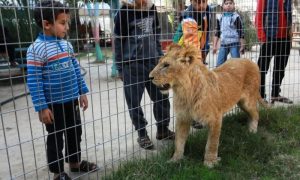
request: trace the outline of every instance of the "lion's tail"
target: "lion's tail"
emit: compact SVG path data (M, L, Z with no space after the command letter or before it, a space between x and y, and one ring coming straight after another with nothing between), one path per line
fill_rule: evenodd
M258 93L258 100L259 104L263 106L265 108L269 109L271 107L269 103L261 97L260 93Z

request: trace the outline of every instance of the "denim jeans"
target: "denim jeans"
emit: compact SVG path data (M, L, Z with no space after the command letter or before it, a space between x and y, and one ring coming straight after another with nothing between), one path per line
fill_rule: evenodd
M230 53L232 58L239 58L240 56L240 47L239 43L235 43L233 44L225 45L221 45L221 48L220 46L217 62L217 66L219 66L224 63L227 59L227 57L230 51Z

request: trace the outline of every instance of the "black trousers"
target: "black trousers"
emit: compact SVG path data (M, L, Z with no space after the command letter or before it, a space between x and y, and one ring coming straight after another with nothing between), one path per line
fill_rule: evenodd
M49 168L52 173L59 173L64 171L64 161L72 163L81 162L81 150L80 146L82 131L80 115L78 100L75 100L61 104L55 104L48 106L52 111L54 115L54 124L46 125L46 129L48 133L47 140L47 157ZM64 147L65 143L65 158L62 152Z
M123 70L123 76L124 88L125 96L129 111L130 116L133 124L136 130L144 129L147 124L142 108L140 104L145 88L146 88L151 100L153 101L153 110L154 116L157 122L157 127L159 128L168 127L170 120L170 103L167 95L163 95L159 90L149 79L149 74L154 67L156 66L157 62L155 59L148 59L144 60L136 61L124 65Z
M262 97L264 98L266 97L265 90L265 78L269 68L272 57L274 57L274 66L273 71L272 86L271 97L275 97L279 96L280 90L281 92L280 87L285 74L285 69L288 62L288 59L290 54L291 44L291 40L289 39L275 39L277 40L267 41L268 42L262 44L260 49L260 53L258 61L258 65L260 70L261 78L261 83L260 92Z

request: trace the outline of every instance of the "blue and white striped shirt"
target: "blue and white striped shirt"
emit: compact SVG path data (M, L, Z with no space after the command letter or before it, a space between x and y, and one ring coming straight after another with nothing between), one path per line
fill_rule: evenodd
M78 98L82 94L86 94L88 91L86 84L80 72L80 67L77 60L74 56L73 46L66 40L51 36L46 36L41 33L35 41L35 42L30 45L27 52L27 82L34 106L36 111L40 111L44 109L48 108L48 104L55 104L67 102Z

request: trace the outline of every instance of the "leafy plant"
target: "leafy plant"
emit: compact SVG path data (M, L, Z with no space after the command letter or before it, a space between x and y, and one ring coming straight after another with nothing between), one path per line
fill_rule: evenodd
M245 33L245 49L247 50L251 50L251 47L256 44L257 44L258 41L256 33L256 30L250 18L252 14L248 11L241 11L237 10L237 11L240 15L242 19Z
M14 6L7 8L0 8L0 17L1 15L0 23L4 23L2 24L8 29L11 34L12 39L13 43L18 43L21 47L25 47L35 39L37 35L38 31L38 29L33 20L32 21L33 13L31 9L13 7Z

